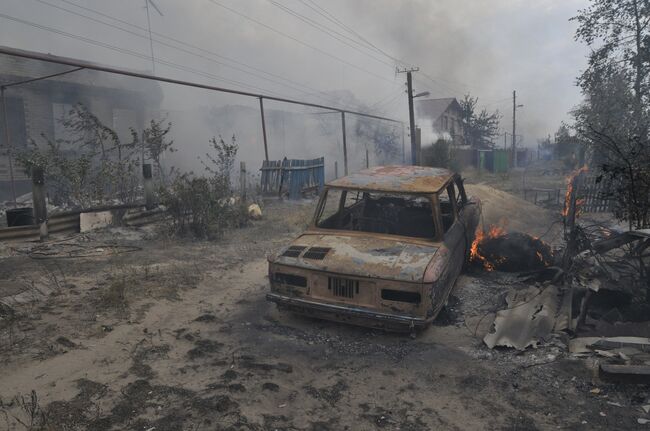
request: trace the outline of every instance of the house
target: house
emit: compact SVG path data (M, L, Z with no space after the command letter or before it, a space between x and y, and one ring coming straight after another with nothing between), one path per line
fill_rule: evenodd
M59 121L75 104L82 103L106 125L116 131L122 139L130 139L129 128L142 129L145 124L158 110L163 96L161 87L156 82L134 78L127 78L91 70L81 70L71 73L29 83L7 87L5 93L10 139L14 154L25 148L31 139L38 145L44 145L46 140L42 135L51 140L65 139L66 132ZM0 59L0 86L54 74L74 69L67 66L2 55ZM10 179L4 124L0 120L0 201L9 199ZM25 173L14 163L14 176L18 195L30 191L30 185Z
M453 145L459 146L464 144L463 130L461 121L462 117L462 109L456 98L450 98L426 99L415 99L415 112L416 122L422 131L423 146L428 145L440 139L445 139L451 141Z

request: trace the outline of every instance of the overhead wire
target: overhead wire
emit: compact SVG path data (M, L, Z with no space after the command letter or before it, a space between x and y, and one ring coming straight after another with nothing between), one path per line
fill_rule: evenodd
M338 26L351 34L355 35L358 39L362 41L369 47L380 53L386 57L399 64L411 66L411 64L392 55L367 39L353 28L346 24L313 0L298 0L298 1L330 22ZM462 93L466 93L468 88L475 86L434 77L422 70L419 70L419 74L438 87L453 94L458 92ZM273 0L268 0L274 3L278 3Z
M325 9L312 0L308 0L309 4L303 0L297 0L331 22L339 26L355 36L373 49L394 61L403 65L409 65L408 63L393 56L377 46L368 40L352 28L348 26Z
M331 29L316 21L299 13L285 5L273 0L268 0L271 4L289 14L297 18L311 27L316 29L331 37L349 47L391 68L395 67L395 63L390 63L382 59L370 54L365 50L362 49L357 46L352 45L341 38L346 39L358 44L358 42L336 31Z
M259 74L216 60L180 47L175 46L157 39L153 39L157 44L171 48L206 60L222 66L228 67L261 79L290 88L302 94L309 94L299 86L316 93L315 89L277 75L258 69L246 64L180 40L152 31L151 34L197 50L231 62L258 71L267 75L276 77L287 82L283 82L263 76ZM51 3L44 0L34 0L49 6L66 12L107 26L148 40L149 36L132 31L98 19ZM137 29L148 33L148 29L114 17L91 8L84 7L68 0L59 0L74 6L83 9L112 20ZM327 101L331 103L334 100L322 95L317 95L319 99Z
M303 4L315 11L330 21L338 25L347 31L356 36L378 52L397 63L411 67L412 64L396 57L387 52L371 42L352 28L344 23L318 4L313 0L298 0ZM421 70L419 72L427 79L438 85L444 85L447 89L451 89L451 86L458 85L465 87L471 87L471 85L461 83L457 83L439 78L435 78ZM311 3L314 7L310 6ZM306 1L310 3L309 5Z
M58 29L29 21L23 19L0 13L0 17L5 19L53 33L66 37L74 39L93 45L108 49L124 54L136 57L150 61L152 56L139 52L113 45L83 36L71 33ZM206 72L158 58L156 58L155 62L169 67L175 69L206 77L212 79L229 83L238 87L247 89L250 88L280 96L281 94L268 89L226 78Z
M258 25L293 41L316 51L324 55L356 69L379 79L391 83L395 83L384 76L375 73L328 52L275 28L232 8L221 3L215 0L207 0L211 3Z

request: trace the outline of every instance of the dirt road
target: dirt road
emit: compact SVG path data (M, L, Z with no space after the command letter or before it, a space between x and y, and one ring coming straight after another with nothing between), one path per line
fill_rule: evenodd
M466 430L634 429L639 416L637 402L644 388L619 388L594 381L584 362L566 357L562 348L554 344L521 354L487 349L480 340L491 324L490 313L503 305L505 292L515 281L507 274L470 273L461 277L448 306L434 326L415 338L281 314L263 298L267 290L266 255L303 229L313 204L271 204L265 207L265 218L251 227L233 232L221 243L166 240L157 235L116 229L74 239L99 256L70 259L33 259L10 249L1 260L0 297L22 292L11 308L16 313L0 331L0 429L43 429L226 430Z

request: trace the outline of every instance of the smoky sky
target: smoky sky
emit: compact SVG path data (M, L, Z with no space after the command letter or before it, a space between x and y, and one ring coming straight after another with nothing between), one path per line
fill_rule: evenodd
M404 120L408 119L403 75L395 73L395 66L417 66L422 71L415 73L415 91L430 91L432 97L462 97L466 92L478 97L480 105L503 113L502 129L511 130L513 89L524 107L518 110L518 129L527 145L534 145L538 139L553 133L581 98L574 80L586 64L587 48L574 41L575 23L568 20L588 4L588 0L327 0L154 0L163 16L150 7L151 28L154 32L189 43L181 47L197 56L154 42L154 57L180 67L157 64L155 74L329 104L342 103L332 92L349 92L353 97L346 103ZM67 36L0 17L0 43L8 46L72 57L139 70L152 70L149 42L143 30L107 18L113 17L140 27L148 26L143 0L3 0L0 4L0 13L25 21L65 32ZM198 105L251 104L255 102L236 97L164 86L166 109L190 109ZM386 54L361 46L349 39L359 39L324 16L329 16L352 29ZM82 36L115 48L129 49L129 54L79 41L73 36ZM69 10L126 29L134 34L73 14ZM320 24L338 32L339 41L315 27ZM104 16L79 8L74 4L101 12ZM167 44L178 44L153 35ZM295 109L277 104L276 109Z

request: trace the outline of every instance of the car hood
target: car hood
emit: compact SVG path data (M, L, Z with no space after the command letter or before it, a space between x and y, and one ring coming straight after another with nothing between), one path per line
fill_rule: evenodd
M272 262L308 269L355 276L396 280L414 282L421 282L427 267L438 249L437 245L425 245L411 243L404 241L373 237L337 235L309 234L303 234L289 245L281 250ZM299 246L305 248L296 256L289 256L285 255L288 249ZM310 258L309 250L313 247L324 248Z

